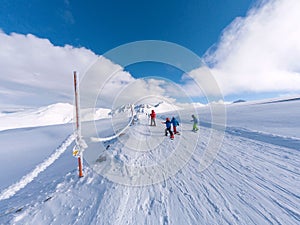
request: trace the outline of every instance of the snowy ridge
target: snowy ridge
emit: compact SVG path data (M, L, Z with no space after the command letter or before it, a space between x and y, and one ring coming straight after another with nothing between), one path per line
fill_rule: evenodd
M156 104L152 107L151 106L151 111L152 109L154 110L158 113L166 113L166 112L179 110L182 109L178 106L177 105L162 101L163 102L160 102Z
M151 110L155 110L156 113L163 113L171 111L173 111L181 109L180 107L174 104L166 103L168 102L161 101L161 102L154 104L140 104L134 105L134 108L135 112L140 113L151 113ZM123 105L112 110L109 114L110 115L114 115L119 113L130 112L131 108L131 105L129 104L125 105Z
M0 131L12 129L24 128L33 127L54 125L61 124L69 123L73 122L74 110L74 106L70 104L66 103L57 103L45 107L41 107L37 109L28 109L9 111L0 112ZM104 108L88 109L81 109L81 117L82 121L89 121L109 118L116 115L127 112L131 114L131 106L129 103L128 105L124 105L112 110ZM162 113L164 112L177 110L180 108L165 102L161 102L157 104L139 104L134 107L135 112L142 113L150 113L153 108L157 113Z
M300 99L300 95L295 95L293 96L288 96L272 98L267 99L257 100L248 101L242 100L240 99L234 102L232 102L232 104L245 105L261 104L265 104L278 103L284 102L299 101Z
M134 119L134 115L135 113L132 107L131 106L130 110L132 114L130 118L129 122L125 127L115 134L109 137L102 138L96 137L91 137L91 141L94 142L101 142L108 141L114 139L118 137L126 131L132 123L133 119Z
M69 123L73 122L74 112L74 106L70 104L66 103L57 103L45 107L41 107L36 109L27 109L11 111L5 111L0 113L0 131L4 130L13 129L44 126L63 124ZM101 108L97 109L81 109L81 117L82 121L88 121L97 120L105 118L109 118L110 109Z
M67 103L58 103L36 109L27 109L4 111L0 111L0 131L11 129L44 126L69 123L73 122L74 112L74 106ZM176 105L163 101L155 104L138 104L134 106L134 110L138 113L150 113L152 109L156 111L156 113L162 113L196 107L207 108L211 104L224 104L224 102L215 102L205 105L199 103L187 104L180 104ZM84 109L81 110L81 115L82 121L87 121L105 119L120 113L130 112L130 105L124 105L112 110L106 108ZM234 104L231 106L246 107L250 106L254 107L258 104L262 104L266 105L276 103L287 103L295 101L300 101L299 95L292 98L278 98L256 101L243 102ZM227 107L231 107L228 103Z
M0 131L3 130L20 128L31 127L43 126L59 124L63 124L71 122L73 118L73 112L74 108L73 105L65 103L59 103L36 109L28 109L20 111L12 112L5 112L0 114Z
M60 156L75 139L75 134L72 134L63 142L61 146L57 148L53 154L43 162L41 164L37 165L35 169L33 171L26 175L22 177L22 179L18 182L12 185L6 189L1 192L0 196L0 200L8 199L12 196L18 191L23 188L32 181L43 171L58 159Z

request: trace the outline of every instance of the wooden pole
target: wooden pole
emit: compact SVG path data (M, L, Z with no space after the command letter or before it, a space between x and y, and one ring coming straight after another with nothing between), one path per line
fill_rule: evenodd
M78 93L78 88L77 75L75 70L74 72L74 82L75 98L76 116L76 129L77 135L76 140L76 144L79 144L78 148L79 147L80 148L80 142L81 137L80 124L79 108ZM78 164L79 174L79 178L82 177L83 177L83 171L82 158L82 149L80 149L79 148Z
M78 132L79 128L79 115L78 102L78 98L77 83L77 75L75 70L74 72L74 85L75 95L75 99L76 115L76 129Z

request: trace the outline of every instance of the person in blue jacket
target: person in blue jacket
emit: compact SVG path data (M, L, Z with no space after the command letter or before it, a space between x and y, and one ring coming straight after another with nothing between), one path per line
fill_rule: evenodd
M179 122L177 121L175 117L172 117L171 122L173 126L173 130L174 134L180 133L176 130L177 125L178 126L179 126Z
M165 135L166 136L167 136L169 131L170 134L170 138L173 139L174 137L174 135L172 131L171 130L172 123L171 122L169 118L166 118L166 121L161 123L166 124Z

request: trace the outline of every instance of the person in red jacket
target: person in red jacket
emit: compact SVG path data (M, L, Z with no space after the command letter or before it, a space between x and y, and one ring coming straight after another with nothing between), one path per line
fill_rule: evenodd
M151 121L150 126L156 126L156 120L155 122L156 116L156 114L154 110L152 110L150 115Z

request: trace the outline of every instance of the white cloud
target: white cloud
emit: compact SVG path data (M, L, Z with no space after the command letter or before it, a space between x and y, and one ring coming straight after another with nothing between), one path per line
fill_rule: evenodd
M210 71L207 67L202 67L193 70L188 73L189 74L184 74L182 78L183 82L184 82L182 86L184 90L187 90L187 93L191 96L197 96L201 97L204 96L210 99L214 97L218 97L216 98L222 97L222 93L216 81Z
M271 0L260 6L252 9L245 18L236 18L225 30L217 46L207 52L205 59L211 67L211 71L215 77L225 95L246 91L255 92L264 92L273 91L283 92L300 90L300 23L300 0Z
M83 73L86 69L97 57L94 53L84 48L74 48L68 45L61 47L55 46L46 39L42 39L30 34L26 35L13 33L9 35L0 30L0 41L1 45L0 58L0 89L7 91L0 93L1 106L10 105L23 105L27 106L46 105L60 101L58 100L73 102L73 71L76 70Z
M130 83L121 87L121 85L116 86L120 88L116 88L115 83L108 83L105 87L105 92L106 99L111 99L110 101L112 104L112 108L125 104L136 103L144 103L146 102L157 103L162 100L168 99L169 102L174 102L174 99L171 98L171 93L168 93L167 88L170 84L164 80L155 79L149 78L150 79L144 78L146 79L132 79ZM115 79L119 80L118 76L122 74L117 74Z
M13 33L9 35L0 30L0 41L1 45L0 58L0 108L15 107L38 107L60 102L73 103L74 96L73 83L73 71L78 71L80 82L81 105L84 107L96 106L96 102L101 103L97 106L106 107L112 107L117 103L131 103L142 98L146 99L150 96L163 96L172 102L175 99L169 98L170 94L166 90L167 85L166 81L154 79L135 79L119 65L101 56L98 56L88 49L82 48L77 48L67 45L63 47L55 46L47 39L42 39L30 34L26 35Z

